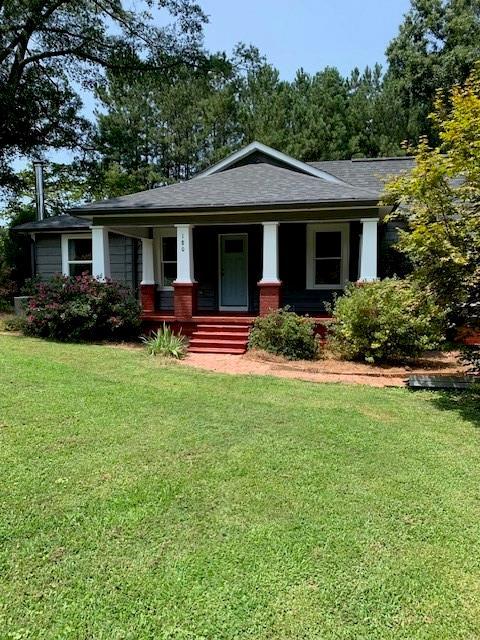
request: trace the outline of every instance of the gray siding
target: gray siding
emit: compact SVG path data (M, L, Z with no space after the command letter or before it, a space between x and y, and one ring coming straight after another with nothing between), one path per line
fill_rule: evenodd
M141 243L132 238L114 234L110 234L110 252L111 274L112 279L131 287L136 287L140 281L141 277ZM35 242L35 252L36 274L43 280L47 280L56 274L62 273L61 234L47 234L43 235L37 234Z
M36 274L43 280L47 280L54 275L62 272L61 242L61 238L60 234L50 234L43 236L37 235L35 243L35 254Z
M137 242L133 239L125 236L110 234L110 252L111 278L128 286L135 286L134 278L136 266L134 263L135 258L134 243Z

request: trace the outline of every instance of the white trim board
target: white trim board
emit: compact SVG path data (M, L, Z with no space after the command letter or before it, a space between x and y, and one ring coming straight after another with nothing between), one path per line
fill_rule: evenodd
M211 175L226 169L241 160L256 152L261 153L308 175L324 179L329 182L340 184L348 184L333 175L323 170L318 169L308 164L298 160L284 153L274 149L257 141L254 141L245 147L233 153L194 177L193 180Z
M163 286L163 271L162 267L163 263L163 259L162 252L163 254L162 239L164 237L177 237L177 229L172 226L168 227L154 227L154 237L155 259L155 266L156 270L155 279L157 283L157 289L164 291L174 291L174 286ZM177 256L177 266L178 264L178 254Z
M88 239L92 240L92 234L87 232L88 233L72 233L68 234L64 233L61 234L61 247L62 269L62 274L66 276L70 276L69 265L71 263L92 264L93 267L93 255L92 257L92 261L69 261L68 256L68 241L71 239Z
M343 223L323 224L306 224L306 290L343 290L349 279L350 232L350 223ZM315 270L314 265L316 232L329 232L331 231L341 232L341 278L342 282L338 284L315 284Z

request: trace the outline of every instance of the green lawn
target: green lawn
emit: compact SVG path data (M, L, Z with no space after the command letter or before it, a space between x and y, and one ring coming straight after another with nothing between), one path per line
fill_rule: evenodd
M61 345L13 336L0 336L0 638L96 639L297 639L480 638L480 397L403 390L314 384L269 378L221 376L149 359L141 352L101 346Z

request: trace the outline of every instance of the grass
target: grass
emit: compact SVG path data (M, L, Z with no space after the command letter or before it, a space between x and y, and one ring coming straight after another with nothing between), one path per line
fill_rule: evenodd
M0 638L5 639L295 639L471 639L480 637L480 397L339 385L320 385L269 378L222 376L156 361L140 351L103 346L63 345L14 336L0 336Z

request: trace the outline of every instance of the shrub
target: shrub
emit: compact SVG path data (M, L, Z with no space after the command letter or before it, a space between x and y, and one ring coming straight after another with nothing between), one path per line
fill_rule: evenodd
M318 352L318 342L315 335L315 322L310 318L297 315L286 308L273 311L265 316L256 318L249 339L249 348L261 349L273 354L281 355L291 360L310 359L315 359Z
M480 268L476 277L470 288L466 302L461 305L461 311L459 320L459 324L464 326L460 328L466 331L467 335L473 331L480 332ZM468 372L474 374L480 374L480 345L464 345L461 349L461 361L469 367Z
M480 375L480 346L474 345L466 345L461 347L461 353L460 358L463 363L468 366L468 373L476 375Z
M33 276L35 277L28 278L24 281L22 288L21 286L20 292L22 296L31 296L36 294L38 290L39 285L41 284L42 280L40 276Z
M55 276L49 282L39 283L33 287L32 294L27 306L24 332L29 335L50 338L62 341L82 341L125 338L137 335L140 323L140 307L131 290L114 281L100 282L86 273L79 276Z
M160 355L164 357L169 357L179 359L183 358L186 354L187 348L186 339L183 335L174 333L170 327L163 323L163 328L151 333L151 336L142 336L141 340L144 343L148 353L153 356Z
M344 295L336 299L332 313L334 320L329 334L328 345L342 357L352 360L364 359L368 362L396 360L419 356L423 351L436 348L443 339L444 315L428 295L406 280L386 279L358 286L353 284L348 286Z
M19 332L24 330L24 324L25 324L23 316L11 315L10 317L4 318L0 324L0 328L4 331L9 332Z
M11 311L13 304L13 298L16 292L16 284L13 278L13 271L1 262L0 263L0 312L6 312Z

